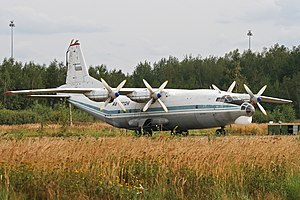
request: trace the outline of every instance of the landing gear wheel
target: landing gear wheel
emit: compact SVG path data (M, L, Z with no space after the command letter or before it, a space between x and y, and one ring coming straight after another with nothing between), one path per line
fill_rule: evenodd
M226 129L225 131L224 127L220 127L222 128L216 130L216 135L219 136L224 135L225 137L226 133Z
M153 134L153 133L152 129L147 129L145 130L144 128L143 133L144 134L142 135L147 136L151 137Z
M189 134L189 132L190 131L186 130L181 133L183 137L184 136L188 136Z
M139 137L142 136L142 130L140 129L136 130L135 131L135 136Z
M188 130L177 130L174 132L175 131L171 131L171 135L185 136L188 136L189 133Z

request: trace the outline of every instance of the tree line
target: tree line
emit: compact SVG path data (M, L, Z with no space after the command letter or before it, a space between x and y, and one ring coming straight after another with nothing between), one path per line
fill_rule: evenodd
M243 85L244 83L248 85L255 94L265 85L269 85L263 95L294 100L292 104L286 106L262 103L270 115L264 118L258 113L257 118L263 120L271 120L277 116L283 115L285 120L292 120L296 117L300 119L300 46L294 47L290 49L282 45L276 44L270 48L266 48L261 52L253 52L249 50L241 52L237 49L230 52L221 57L210 56L206 57L187 55L181 60L175 57L171 56L167 58L163 58L156 62L152 63L145 61L138 63L131 74L126 74L119 70L115 69L109 70L105 65L91 66L89 68L90 75L97 79L103 78L112 86L116 87L122 80L127 79L126 87L144 87L142 79L146 79L153 87L158 87L166 80L170 80L166 88L182 88L187 89L210 88L213 83L225 91L234 80L238 83L234 92L245 92ZM5 58L0 66L0 109L22 110L31 108L37 101L44 105L53 107L57 102L57 100L35 100L18 96L3 95L4 91L20 89L51 88L64 84L67 70L63 63L55 60L47 66L38 64L31 62L24 64L15 60Z

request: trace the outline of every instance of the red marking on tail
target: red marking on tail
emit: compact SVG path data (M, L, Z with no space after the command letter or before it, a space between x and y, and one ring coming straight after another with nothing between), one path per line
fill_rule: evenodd
M78 42L76 42L72 44L69 46L73 46L80 45L80 43Z
M4 95L11 94L13 93L11 91L7 91L3 93L6 94Z

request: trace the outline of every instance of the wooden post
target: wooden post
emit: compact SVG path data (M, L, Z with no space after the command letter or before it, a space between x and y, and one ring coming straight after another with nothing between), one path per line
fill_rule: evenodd
M72 115L72 106L70 102L69 105L69 116L70 126L73 126Z

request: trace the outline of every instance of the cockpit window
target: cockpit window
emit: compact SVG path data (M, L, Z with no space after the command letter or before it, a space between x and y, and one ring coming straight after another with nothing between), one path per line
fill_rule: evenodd
M233 101L233 98L229 95L224 95L226 96L219 97L215 100L218 102L223 102L228 103Z
M219 102L230 103L240 105L244 102L243 100L236 96L225 95L221 97L217 97L216 101Z

